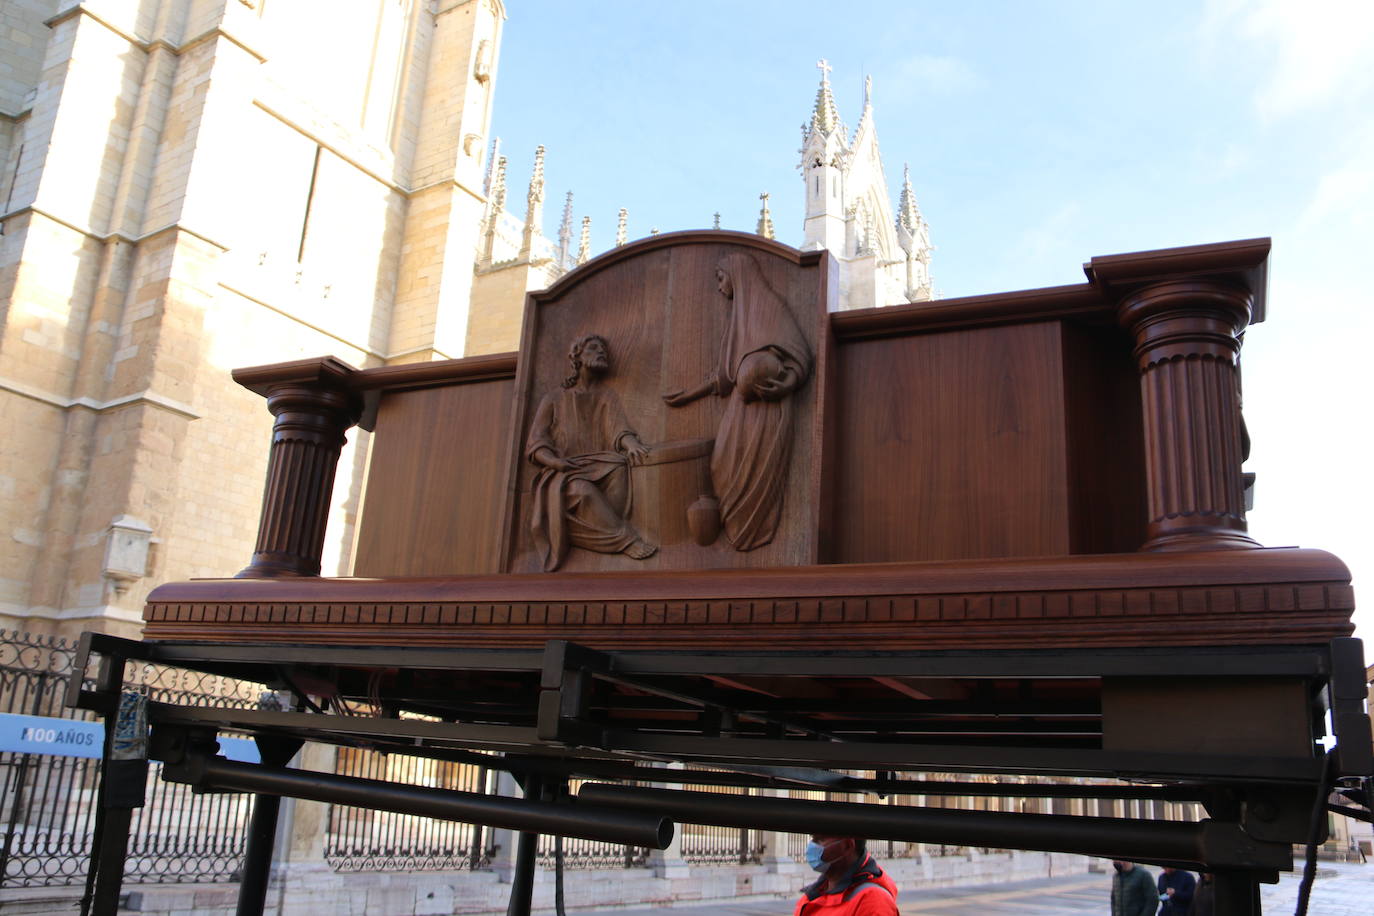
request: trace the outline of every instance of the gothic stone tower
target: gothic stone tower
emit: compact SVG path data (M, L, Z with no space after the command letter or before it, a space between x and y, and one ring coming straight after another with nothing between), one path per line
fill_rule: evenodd
M234 574L253 549L271 420L259 398L229 381L230 368L330 353L359 366L463 356L474 258L486 205L482 182L504 9L501 0L85 0L9 0L0 14L0 307L0 527L0 626L69 633L89 628L136 633L145 594L158 581ZM338 470L324 573L347 570L366 433L355 432Z
M862 114L852 138L839 116L828 77L829 67L824 60L820 61L821 81L809 123L803 125L800 169L805 185L805 216L802 249L829 249L840 262L841 303L843 308L861 308L927 300L933 296L929 273L930 250L929 230L917 206L907 172L895 217L892 211L873 116L871 81L866 82Z

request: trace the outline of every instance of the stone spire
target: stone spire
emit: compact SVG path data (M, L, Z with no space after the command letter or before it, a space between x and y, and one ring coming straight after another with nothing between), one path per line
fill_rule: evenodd
M819 130L823 134L831 134L841 127L838 110L833 97L828 77L831 67L825 59L821 59L816 65L821 71L821 81L812 115L810 127L813 131Z
M620 208L618 214L618 219L615 243L617 247L624 245L627 240L627 208Z
M899 196L898 211L895 219L898 241L905 254L906 280L904 294L909 302L923 301L933 298L933 288L930 272L931 245L929 239L929 228L918 207L910 180L909 166L904 164L903 186Z
M528 259L531 255L535 237L542 235L542 223L544 192L544 166L545 146L539 145L535 150L534 167L527 194L527 207L522 236L520 257Z
M498 225L506 204L506 180L507 158L501 155L497 160L488 198L488 216L484 239L482 260L489 264L493 259Z
M775 239L776 237L773 223L768 205L770 196L766 191L759 195L761 207L756 229L757 234L768 239Z
M897 222L900 234L904 229L906 236L913 237L917 234L919 226L924 222L916 201L910 179L909 164L904 164L903 176L903 184L899 195ZM910 247L904 238L903 243L903 249Z
M568 259L571 252L572 238L572 218L573 191L569 190L566 196L558 237L559 241L558 256L558 267L566 269L568 265Z
M484 179L483 190L484 196L490 197L492 190L497 161L500 153L501 141L500 137L494 137L490 145Z
M590 216L584 216L582 220L579 243L579 247L576 258L576 264L580 265L586 262L590 256L590 227L591 221Z
M720 230L720 222L721 216L718 210L713 215L713 229Z
M872 77L866 75L865 79L862 111L858 125L855 130L855 137L856 141L860 134L872 129Z

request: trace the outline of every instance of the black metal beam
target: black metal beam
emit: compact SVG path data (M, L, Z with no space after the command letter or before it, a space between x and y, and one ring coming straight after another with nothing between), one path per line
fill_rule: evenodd
M661 849L671 842L675 826L667 818L586 804L565 805L519 800L323 773L231 761L218 757L188 755L181 761L164 765L163 778L212 791L239 791L298 798L492 826L500 828L545 833Z
M829 802L592 784L580 788L578 798L597 804L655 811L694 823L826 835L1083 854L1203 870L1232 869L1289 869L1293 863L1290 844L1258 842L1235 825L1212 821L1190 823L1076 816L1023 814Z
M738 737L718 738L649 734L607 729L607 744L627 753L721 765L769 761L779 766L987 773L1130 777L1150 780L1159 777L1190 779L1205 777L1218 781L1265 781L1314 782L1320 778L1322 763L1319 759L1183 753L1119 752L1077 748L1046 748L1030 746L960 746L956 744L917 744L910 742L833 742L759 739Z
M865 652L795 652L599 651L610 660L613 673L626 676L664 675L698 677L705 675L761 675L794 677L1081 678L1112 676L1292 676L1325 677L1329 672L1328 645L1287 647L1246 646L1229 648L1203 647L1104 649ZM191 667L198 663L227 662L256 667L290 664L454 670L539 672L544 669L544 649L525 650L362 646L247 644L117 640L138 648L125 656Z

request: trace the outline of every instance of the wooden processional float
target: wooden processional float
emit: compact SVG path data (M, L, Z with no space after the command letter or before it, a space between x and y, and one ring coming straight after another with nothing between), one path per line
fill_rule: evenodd
M358 370L330 357L238 370L234 379L263 396L276 419L258 545L238 578L165 584L148 598L144 643L91 637L89 651L230 673L309 695L372 700L379 717L150 706L155 746L173 777L213 787L415 810L414 790L285 768L301 741L340 742L443 757L492 750L552 810L568 777L682 784L655 760L693 762L691 782L905 793L897 774L924 771L1085 777L1056 794L1203 801L1211 819L1194 823L843 805L760 797L746 805L673 790L586 786L571 809L585 836L663 840L664 818L802 832L853 830L869 836L1086 853L1217 871L1224 912L1258 913L1255 883L1292 866L1291 844L1308 842L1332 785L1374 771L1349 571L1322 550L1261 547L1246 532L1245 436L1237 360L1243 332L1264 317L1268 239L1092 258L1084 284L838 313L836 262L751 235L717 231L663 234L615 249L528 297L520 353ZM335 464L354 424L374 433L351 579L318 577ZM276 765L225 764L206 754L206 739L229 727L281 748ZM526 832L575 833L563 819L500 821Z

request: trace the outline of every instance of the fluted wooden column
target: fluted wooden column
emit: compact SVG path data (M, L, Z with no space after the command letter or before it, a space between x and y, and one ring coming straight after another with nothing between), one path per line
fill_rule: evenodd
M1148 526L1144 550L1218 549L1258 546L1246 533L1242 472L1241 423L1236 361L1240 345L1237 336L1249 322L1252 297L1244 288L1215 282L1188 280L1155 283L1128 294L1118 306L1118 321L1133 334L1141 384L1147 487Z
M305 381L284 381L267 386L268 409L276 417L257 541L251 564L239 573L238 578L256 578L318 575L335 472L347 429L356 423L361 413L361 401L355 392L314 379Z

